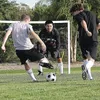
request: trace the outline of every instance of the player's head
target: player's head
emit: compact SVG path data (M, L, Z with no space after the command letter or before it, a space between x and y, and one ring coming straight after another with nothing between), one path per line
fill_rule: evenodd
M30 16L26 14L23 14L21 17L21 21L24 21L28 23L30 22Z
M52 20L47 20L45 23L45 27L48 32L51 32L53 28L53 24Z
M84 10L83 4L79 3L74 4L71 8L70 11L70 12L73 16L78 14L79 13Z

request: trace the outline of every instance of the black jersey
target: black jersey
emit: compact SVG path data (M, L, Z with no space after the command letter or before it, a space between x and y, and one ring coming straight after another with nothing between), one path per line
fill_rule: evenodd
M88 42L86 41L90 42L97 41L97 25L99 22L99 21L96 16L96 15L89 11L84 11L86 10L83 11L80 13L74 16L74 18L78 23L78 24L79 38L80 42ZM84 20L85 20L87 24L88 29L92 34L92 36L91 37L87 36L86 32L82 26L81 25L81 21Z
M39 34L40 37L46 45L47 47L47 49L52 50L50 49L58 50L60 47L60 37L59 33L56 28L53 28L52 32L47 32L47 30L45 29L41 30L41 32Z

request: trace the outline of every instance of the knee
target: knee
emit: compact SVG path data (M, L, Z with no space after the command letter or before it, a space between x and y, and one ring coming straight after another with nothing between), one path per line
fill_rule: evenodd
M62 58L57 58L58 63L61 63L62 62Z
M49 63L48 59L45 57L41 59L40 62L45 63Z

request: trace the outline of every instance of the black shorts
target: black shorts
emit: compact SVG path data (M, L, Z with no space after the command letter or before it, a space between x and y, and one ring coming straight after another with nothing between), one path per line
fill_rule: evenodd
M83 58L86 59L88 55L88 54L94 59L96 59L97 48L98 42L89 42L91 43L87 42L88 43L84 42L86 43L80 43L80 46L82 53Z
M25 64L26 62L26 60L30 60L31 62L38 61L43 58L44 58L43 54L39 53L35 48L33 48L29 50L16 50L16 54L20 60L21 64Z
M45 54L48 59L48 55L50 52L51 57L55 59L58 58L60 58L60 54L59 50L54 51L56 50L48 50L48 48Z

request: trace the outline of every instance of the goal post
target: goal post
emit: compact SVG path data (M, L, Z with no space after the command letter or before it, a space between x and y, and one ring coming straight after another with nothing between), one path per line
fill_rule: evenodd
M59 21L53 21L54 24L62 24L60 23L64 24L62 23L66 24L66 34L68 38L68 42L67 40L68 44L67 46L68 50L67 52L68 54L68 62L67 60L68 64L67 66L68 70L68 74L70 74L70 64L71 66L70 61L70 21L68 20L61 20ZM30 21L30 24L44 24L46 22L44 21ZM6 23L4 24L11 23L15 23L20 21L10 21L4 20L0 20L0 23Z

